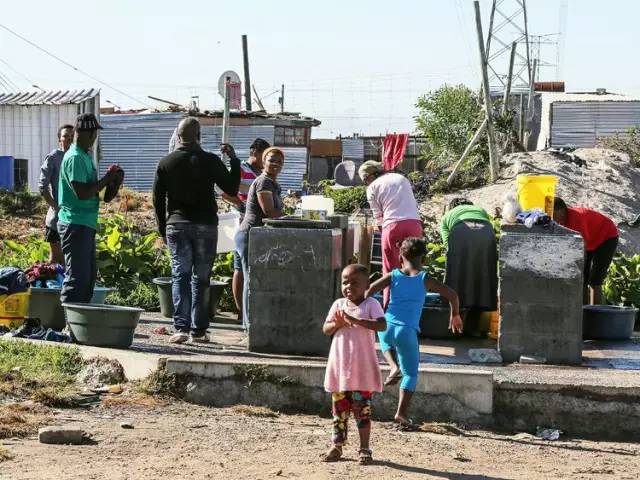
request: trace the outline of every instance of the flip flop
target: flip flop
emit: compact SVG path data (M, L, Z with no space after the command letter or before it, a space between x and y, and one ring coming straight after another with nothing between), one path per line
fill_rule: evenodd
M402 378L402 374L399 370L397 373L393 375L389 375L385 380L383 385L385 386L385 387L394 385L398 383Z
M421 430L419 425L415 424L410 418L407 422L397 422L397 429L402 432L416 432Z

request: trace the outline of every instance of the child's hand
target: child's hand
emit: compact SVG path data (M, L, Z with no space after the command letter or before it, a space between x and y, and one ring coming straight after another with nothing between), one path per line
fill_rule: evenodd
M462 333L463 331L463 323L461 318L460 315L452 315L450 319L449 326L449 330L450 330L454 333Z
M338 310L335 315L334 319L334 323L337 329L345 327L351 327L351 324L347 318L345 312L341 310Z

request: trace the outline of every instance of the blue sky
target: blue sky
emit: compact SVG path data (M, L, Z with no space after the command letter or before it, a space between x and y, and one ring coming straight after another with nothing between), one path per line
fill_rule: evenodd
M472 0L397 0L393 2L355 0L306 2L298 1L237 0L233 2L146 0L68 0L60 3L47 0L24 0L5 4L0 22L92 75L129 94L130 99L75 72L0 29L0 71L24 90L34 83L45 89L101 87L103 104L108 99L124 108L161 105L147 98L148 94L187 104L192 95L199 95L202 108L221 108L222 101L217 93L217 79L224 70L233 69L242 75L241 34L248 34L252 79L268 110L276 110L279 86L285 84L285 109L314 116L324 123L313 136L330 137L358 132L368 134L413 130L414 101L421 94L446 82L479 86L479 67ZM616 92L640 95L640 68L636 60L640 36L636 21L640 16L640 1L612 0L606 4L596 0L569 0L560 75L570 91L593 90L600 86ZM560 0L528 0L530 34L556 33L559 27ZM542 55L550 62L557 60L555 47L545 47ZM491 0L481 0L485 32ZM541 79L556 80L556 68L542 70ZM8 68L2 61L6 62L21 75Z

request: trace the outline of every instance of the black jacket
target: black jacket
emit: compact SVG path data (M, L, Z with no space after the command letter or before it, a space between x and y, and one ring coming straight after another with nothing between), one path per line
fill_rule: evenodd
M218 185L227 195L236 196L240 181L240 160L236 158L230 160L230 172L217 155L205 151L199 146L184 146L179 147L160 161L157 168L153 188L153 202L160 234L165 237L167 224L184 223L193 223L218 225L217 206L214 186Z

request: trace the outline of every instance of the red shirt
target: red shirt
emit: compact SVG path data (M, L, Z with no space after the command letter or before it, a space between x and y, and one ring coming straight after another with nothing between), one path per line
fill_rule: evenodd
M618 230L615 224L611 219L596 211L586 208L580 208L568 207L566 221L562 225L581 234L585 244L585 248L587 252L591 252L595 250L606 241L612 238L618 237Z

